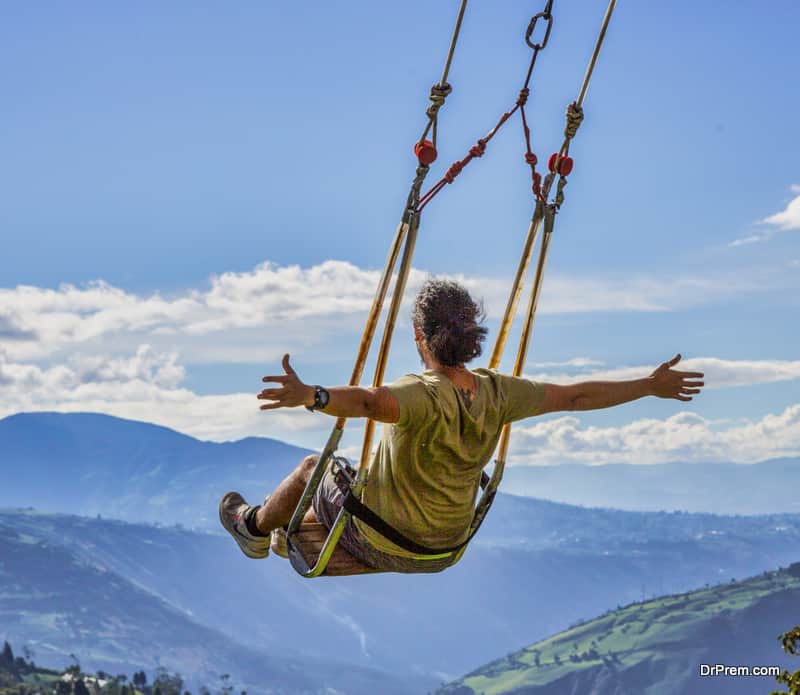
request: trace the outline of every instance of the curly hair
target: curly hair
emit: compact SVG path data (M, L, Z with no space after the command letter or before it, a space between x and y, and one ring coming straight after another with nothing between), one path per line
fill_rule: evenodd
M482 323L486 315L482 304L474 301L466 289L454 281L439 279L431 279L426 282L420 290L415 301L412 314L413 323L421 332L432 355L440 364L453 367L462 365L481 355L483 342L489 330Z

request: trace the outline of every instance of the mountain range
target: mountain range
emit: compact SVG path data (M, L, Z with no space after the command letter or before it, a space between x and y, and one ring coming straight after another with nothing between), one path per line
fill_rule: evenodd
M507 468L503 482L503 489L518 495L539 497L574 505L604 507L637 511L682 511L724 514L767 514L777 512L800 513L800 497L794 491L800 487L800 457L774 459L752 464L710 463L673 463L646 465L626 464L587 465L583 464L539 465L520 465Z
M218 526L215 509L221 493L234 488L255 500L281 479L308 452L273 440L255 438L222 444L202 442L161 427L99 415L22 414L0 421L0 505L7 506L0 519L10 538L31 538L31 548L56 548L68 554L62 560L96 568L114 581L126 582L214 635L203 642L219 641L222 667L215 665L208 652L208 673L239 668L232 659L240 645L284 663L309 663L310 675L353 668L368 682L376 672L395 684L398 674L419 693L457 677L491 658L544 638L614 606L743 577L795 562L800 554L800 516L794 514L728 515L671 511L645 512L582 507L500 493L489 517L459 565L438 575L392 575L302 580L282 560L248 561ZM69 644L84 644L89 665L100 668L109 654L74 637L58 642L59 627L44 609L14 623L0 620L0 635L18 646L35 640L38 652L53 644L52 656L69 654ZM147 652L147 635L159 622L149 618L155 608L142 611L143 623L130 631L139 668L155 665L154 650ZM0 585L0 613L13 616L20 606L7 601ZM309 687L336 687L323 678L309 681ZM57 575L61 569L41 567L41 572ZM112 604L100 602L98 616ZM245 667L240 674L243 683L251 672Z

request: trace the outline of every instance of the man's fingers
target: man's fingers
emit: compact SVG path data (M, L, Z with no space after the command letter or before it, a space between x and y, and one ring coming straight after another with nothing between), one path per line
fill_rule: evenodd
M670 368L676 364L681 360L681 356L680 354L676 354L672 359L667 362L667 364Z
M685 402L693 400L692 399L692 397L688 396L682 396L679 394L673 397L676 399Z
M683 378L704 378L704 373L700 372L690 372L676 371L675 373Z
M680 381L682 386L695 387L700 387L704 386L704 381L691 381L684 378Z
M279 398L283 390L284 389L264 389L257 397L261 399L276 400Z
M278 402L275 402L266 404L260 406L260 410L265 410L276 409L282 407L282 404Z
M695 388L683 387L680 389L680 393L685 394L696 394L700 393L700 388Z
M264 376L262 380L264 382L272 382L284 384L289 380L289 376L285 375Z
M282 365L286 373L290 375L294 375L296 374L294 370L291 366L289 360L290 360L290 356L288 353L283 356Z

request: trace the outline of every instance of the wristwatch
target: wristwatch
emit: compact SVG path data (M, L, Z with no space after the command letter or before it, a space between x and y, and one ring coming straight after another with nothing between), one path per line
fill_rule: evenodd
M314 404L310 406L306 406L306 409L312 412L318 410L323 410L328 405L330 398L330 394L324 387L317 385L315 388L315 395Z

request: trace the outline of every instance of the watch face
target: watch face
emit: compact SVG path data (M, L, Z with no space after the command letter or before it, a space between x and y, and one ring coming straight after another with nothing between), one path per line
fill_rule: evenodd
M316 393L318 405L319 409L324 409L328 404L330 396L329 392L323 387L318 387Z

